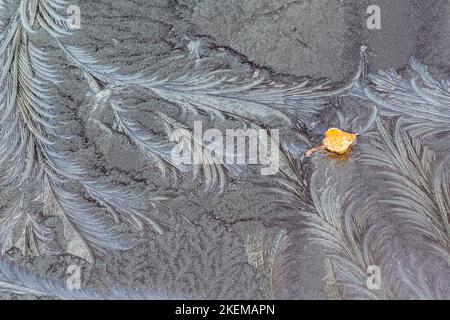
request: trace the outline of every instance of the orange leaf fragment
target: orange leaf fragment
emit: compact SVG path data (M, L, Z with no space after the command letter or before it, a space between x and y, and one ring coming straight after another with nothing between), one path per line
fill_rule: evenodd
M329 128L325 134L325 137L323 141L323 145L309 150L306 154L306 156L310 156L314 153L321 150L325 150L331 153L338 155L343 155L347 153L355 142L357 137L357 134L348 133L336 128Z

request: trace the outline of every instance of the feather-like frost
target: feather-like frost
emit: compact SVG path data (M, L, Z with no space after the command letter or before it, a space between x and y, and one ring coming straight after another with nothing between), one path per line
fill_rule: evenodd
M68 25L68 17L58 13L62 9L66 9L68 5L66 0L23 0L19 3L19 12L23 27L29 32L34 32L41 28L45 29L50 34L55 37L72 34Z
M419 123L412 132L417 136L422 137L444 131L448 131L450 120L450 82L448 79L438 80L433 77L428 70L428 67L422 64L415 59L411 58L411 68L414 74L407 79L394 70L376 72L368 75L368 81L357 81L353 89L352 94L357 97L369 100L374 103L385 113L391 115L400 115Z
M12 263L4 258L0 258L0 292L19 295L33 295L42 298L48 298L66 300L162 300L169 299L173 300L186 299L182 296L161 291L142 290L138 291L127 290L119 288L111 288L109 292L102 292L86 289L70 289L64 284L56 280L35 275L27 270Z
M48 205L55 211L50 213L57 214L62 220L65 230L65 235L67 239L66 251L72 254L83 258L92 263L95 257L95 253L91 251L93 247L102 253L106 249L126 250L130 248L132 243L123 240L105 223L104 218L98 209L89 204L76 193L71 191L64 187L64 182L54 182L47 178L45 180Z
M343 300L342 291L338 282L336 273L334 263L331 259L326 259L325 262L325 277L323 280L325 281L324 290L330 300Z
M265 297L271 299L282 299L284 291L288 288L289 282L289 276L292 269L292 265L295 258L295 247L285 229L278 232L261 231L256 236L248 239L246 252L249 258L249 262L256 268L263 292Z
M198 137L193 134L191 130L165 114L158 112L157 113L164 122L167 134L173 142L177 143L179 148L175 153L175 157L181 157L179 161L192 165L193 169L194 177L202 176L206 191L216 186L223 190L228 180L233 176L239 174L240 170L239 165L229 164L224 164L223 161L225 154L216 148L219 154L215 154L211 149L205 147L202 137ZM176 154L178 151L183 152L183 155Z
M388 283L383 283L381 290L372 290L367 287L367 271L370 265L379 265L377 253L383 245L381 236L375 233L375 226L369 227L367 218L376 215L370 196L361 204L357 199L355 190L347 189L342 193L338 193L336 177L330 169L322 173L314 172L311 177L303 176L307 172L305 163L300 159L295 159L288 153L281 150L282 160L280 164L280 170L278 176L278 188L272 189L284 196L294 208L298 209L302 218L301 225L306 226L307 233L310 239L323 247L327 255L326 265L333 264L333 274L328 273L328 277L324 280L329 284L332 280L335 296L343 297L381 299L394 298Z
M342 94L351 89L364 71L364 46L361 50L361 64L354 77L349 84L337 89L332 88L327 82L314 86L307 82L291 85L276 84L263 76L256 76L249 80L239 78L229 70L217 70L213 71L197 70L182 75L177 78L160 78L157 74L148 76L141 73L129 76L122 75L115 67L100 64L98 60L92 57L82 49L66 44L58 40L61 47L71 61L78 67L103 83L119 86L136 85L142 86L153 91L163 98L176 104L185 110L194 112L203 111L222 120L226 117L262 124L276 124L280 126L290 125L291 120L282 112L291 109L302 109L302 114L314 114L319 111L323 102L328 98Z
M164 175L168 172L173 178L176 178L178 172L185 173L190 170L190 166L183 165L182 160L184 159L176 158L175 154L172 151L174 147L172 143L165 141L155 141L155 137L147 132L134 120L128 115L127 109L115 102L110 102L114 112L117 127L124 134L140 149L143 154L156 163L162 174Z
M385 190L394 195L383 201L390 205L391 211L402 219L413 233L420 233L433 241L431 246L438 255L450 263L450 213L449 206L450 202L449 175L446 161L439 163L436 159L435 153L428 148L421 145L420 140L411 138L404 126L404 120L400 118L394 121L377 119L378 130L381 136L371 143L372 147L366 150L362 161L370 165L375 166L381 169L381 174L389 178L385 183Z
M108 186L88 179L85 170L73 161L68 154L60 151L55 147L56 138L68 138L57 133L57 129L64 125L51 102L49 84L58 82L56 73L48 63L46 53L34 45L29 38L29 34L43 27L53 36L60 36L65 28L63 16L59 16L56 12L65 2L57 0L22 0L0 37L0 103L1 143L0 164L2 168L1 185L17 189L21 191L15 199L10 200L0 218L1 242L1 251L5 252L12 246L20 246L23 252L38 253L52 250L41 250L51 237L49 228L44 225L44 219L38 219L38 207L46 206L48 210L47 215L56 215L63 220L67 242L66 251L92 261L94 256L92 247L101 252L105 249L125 249L130 247L129 243L120 239L111 228L107 227L103 218L96 207L88 203L80 195L66 187L69 181L73 180L83 187L97 202L130 223L141 225L143 220L161 233L161 228L148 214L150 207L155 208L157 202L164 198L156 197L148 200L149 208L137 204L139 199L129 190ZM11 238L15 228L23 228L21 238L17 243Z
M381 287L377 290L370 289L367 285L368 273L368 267L375 265L380 266L375 253L379 251L381 246L380 239L383 239L379 234L375 236L373 228L368 225L366 217L375 214L370 198L359 204L352 196L353 190L349 190L341 196L336 195L336 187L333 182L317 186L316 177L312 176L311 194L316 208L315 214L309 215L306 224L310 228L311 238L324 247L329 257L335 262L337 277L346 294L354 297L376 299L390 299L394 298L388 283L382 282Z

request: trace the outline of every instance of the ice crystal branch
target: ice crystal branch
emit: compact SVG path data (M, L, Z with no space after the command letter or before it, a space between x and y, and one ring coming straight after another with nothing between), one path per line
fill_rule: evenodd
M355 96L366 99L374 103L385 113L392 115L401 115L415 122L419 122L414 131L415 136L423 136L443 131L448 131L448 125L450 121L449 102L450 104L450 83L448 79L438 80L431 75L426 66L415 59L411 58L411 66L412 70L415 74L408 79L406 79L394 70L368 74L368 81L362 80L356 83L352 93Z
M404 220L414 233L418 232L432 240L432 248L450 264L450 204L449 173L447 167L448 161L438 162L434 152L430 149L421 145L419 141L410 137L406 129L406 124L401 118L395 121L377 119L378 130L380 135L378 139L372 142L372 147L366 150L363 161L370 165L382 168L381 174L390 178L385 183L387 190L396 196L383 201L389 204L391 210Z
M173 295L166 292L150 291L134 291L117 288L111 288L109 292L100 292L87 289L69 289L65 284L53 279L38 276L33 274L27 270L14 264L4 258L0 258L0 292L18 295L33 295L42 298L48 298L66 300L144 300L183 299L185 298L179 295Z
M367 272L370 265L382 265L377 262L379 258L374 254L380 251L383 237L379 234L375 236L373 228L369 226L366 217L375 214L369 197L362 205L352 197L353 190L349 190L340 197L336 193L336 187L332 184L318 187L316 179L313 175L311 189L312 195L316 210L316 214L309 216L306 223L311 229L311 237L325 248L328 255L335 264L338 281L345 290L345 295L375 299L390 299L394 298L385 277L385 281L381 283L382 287L378 290L368 289L367 284Z
M327 285L332 281L336 297L360 297L375 299L388 299L394 297L388 283L384 283L381 290L371 290L366 286L368 266L376 265L379 258L375 254L382 245L382 237L375 234L373 228L368 225L368 217L375 214L369 197L363 204L356 200L352 189L339 194L332 174L328 172L322 174L314 173L311 178L301 176L307 171L301 159L294 159L289 153L282 151L284 160L279 175L279 190L291 203L293 207L297 208L305 220L301 224L307 227L309 238L319 244L325 249L328 259L326 263L333 266L332 279L328 272Z
M241 121L248 124L268 126L274 124L278 126L290 124L290 119L283 112L294 108L296 114L314 114L320 109L322 104L327 98L341 94L349 90L364 72L364 54L365 48L361 48L361 61L360 66L354 78L348 85L338 89L333 89L326 83L315 86L311 86L308 82L292 85L278 85L270 81L263 76L256 76L249 80L242 80L229 70L217 70L213 71L197 70L172 78L162 78L157 75L146 75L142 73L128 76L120 73L117 68L108 65L104 65L81 49L64 43L58 38L59 45L66 55L77 67L84 71L93 90L98 92L102 87L117 87L135 85L147 88L166 100L176 104L186 111L197 112L202 111L211 116L222 120L226 117ZM117 102L111 102L116 121L120 130L147 156L156 162L163 174L168 171L174 176L179 172L184 172L188 168L175 165L172 159L168 155L168 146L154 141L153 137L140 128L135 121L126 115L128 108ZM204 166L204 173L218 172L214 169L208 171ZM210 176L206 176L204 180L209 180Z
M161 227L147 212L151 209L142 205L143 196L139 196L124 188L115 188L90 179L84 169L74 162L67 153L60 151L55 147L57 137L63 139L68 137L59 135L57 130L64 125L51 102L50 84L58 82L56 73L48 63L46 53L34 45L30 39L30 34L42 28L46 30L53 36L66 34L65 19L56 12L64 2L53 0L20 1L17 11L6 26L0 38L0 125L1 143L0 164L3 168L0 184L20 191L17 196L10 199L0 218L1 241L1 253L13 246L21 246L24 253L39 254L52 251L43 247L52 237L50 230L45 226L42 218L55 215L61 218L64 224L67 243L66 251L84 258L92 262L94 257L92 249L126 249L130 247L130 243L122 241L107 223L99 210L76 192L67 187L69 181L75 181L101 205L142 229L142 220L161 233ZM13 238L15 228L24 228L19 239ZM153 208L157 202L163 199L156 197L148 201Z
M328 97L335 96L349 89L354 83L344 88L333 89L326 83L311 87L308 82L292 85L275 85L263 76L259 76L249 80L238 79L235 74L229 70L221 70L209 71L203 70L186 73L177 78L162 78L156 74L150 75L138 74L124 77L115 67L100 64L98 60L92 57L82 49L66 44L58 40L61 47L71 61L77 66L104 84L111 84L117 86L138 85L146 88L158 94L163 98L176 104L182 108L195 113L201 110L222 119L226 116L240 120L244 119L261 124L266 124L270 121L274 121L281 125L290 124L290 119L276 108L293 104L301 108L300 102L309 103L308 109L302 110L307 113L316 112L320 106L317 102L322 102Z
M288 289L289 276L295 256L295 247L285 229L278 232L261 230L254 236L248 238L246 250L249 259L249 263L255 267L259 278L264 296L269 299L282 299L284 290Z
M219 160L220 155L215 154L210 148L206 148L201 137L195 136L189 128L179 123L174 119L158 111L157 113L165 124L167 135L176 143L185 147L184 149L189 151L190 157L190 162L192 160L194 177L200 176L201 173L204 176L205 190L209 189L218 184L220 190L223 190L229 178L239 173L239 166L232 164L224 164ZM202 159L201 163L195 163L195 159Z

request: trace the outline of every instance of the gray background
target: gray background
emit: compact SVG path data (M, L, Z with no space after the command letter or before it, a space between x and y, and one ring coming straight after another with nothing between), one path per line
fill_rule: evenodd
M151 70L169 74L178 68L169 58L186 51L187 44L194 39L201 39L206 47L223 50L233 66L245 71L254 68L266 69L274 77L285 81L306 77L314 79L328 78L335 84L350 79L358 67L360 45L368 45L371 70L394 68L400 70L407 67L410 57L414 56L440 72L447 72L450 55L450 1L390 0L380 1L296 0L172 0L87 0L70 2L81 6L82 28L66 42L80 46L103 62L117 66L124 72ZM111 181L140 186L172 196L167 205L181 212L195 224L176 222L177 229L160 236L149 231L139 234L140 244L126 252L113 252L99 258L94 266L72 256L23 258L16 250L9 253L12 258L38 274L65 280L67 265L75 264L81 265L83 286L104 291L113 284L126 288L163 289L195 298L248 299L264 298L254 268L248 263L245 248L247 237L264 228L287 227L282 223L288 218L301 219L296 211L277 207L275 196L262 187L275 183L272 178L259 176L258 171L250 168L240 177L228 185L222 194L212 192L206 193L189 180L178 186L161 177L156 167L150 163L124 138L109 135L85 120L89 106L89 89L81 73L67 62L51 40L42 36L40 44L51 51L52 61L61 71L61 77L65 80L55 91L55 102L71 109L75 117L66 130L79 136L67 147L91 168L92 175ZM283 298L323 299L323 256L319 248L309 241L298 229L291 234L297 245L295 264L291 276L292 280ZM130 90L126 96L130 104L168 111L172 107L148 94ZM366 7L377 3L382 9L382 30L366 29ZM136 111L149 129L158 126L148 113ZM99 110L95 117L108 122L108 110Z

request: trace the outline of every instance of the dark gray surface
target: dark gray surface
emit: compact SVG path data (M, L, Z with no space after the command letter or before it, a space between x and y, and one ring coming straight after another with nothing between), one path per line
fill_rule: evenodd
M412 55L442 72L447 71L450 51L449 1L389 0L380 1L284 0L228 0L132 0L123 1L89 0L70 3L81 5L82 28L66 41L80 46L103 62L117 66L126 73L142 70L169 72L177 69L170 58L185 51L191 39L198 39L213 51L223 48L236 68L242 68L243 72L256 67L269 70L273 77L287 82L304 77L315 79L326 78L338 84L347 81L355 74L359 61L359 46L368 45L371 70L395 68L400 70L406 68ZM67 266L74 263L83 267L83 286L103 290L114 284L127 288L162 289L196 298L245 299L263 298L256 271L247 261L246 246L247 237L268 226L282 225L287 218L301 219L296 210L280 209L274 202L277 197L266 192L262 185L273 184L272 178L260 176L250 170L228 185L222 194L204 193L191 182L175 185L160 176L159 171L123 138L108 134L86 121L89 100L88 87L79 71L70 66L51 41L38 34L42 45L52 49L52 62L61 70L64 81L55 92L55 102L71 109L78 119L71 122L67 130L79 136L67 146L91 168L92 176L104 176L105 180L134 185L172 195L167 205L181 212L196 225L182 223L162 236L147 232L140 234L140 244L128 252L113 252L103 256L93 265L72 256L23 258L18 252L9 255L38 274L65 280ZM291 282L284 298L297 299L323 299L324 256L320 248L309 242L300 229L293 233L298 249ZM139 107L169 110L170 106L146 93L130 90L123 97ZM379 4L382 11L382 30L368 30L365 26L365 11L368 4ZM146 127L155 129L158 125L149 113L136 111ZM94 117L108 121L108 110L99 110Z

